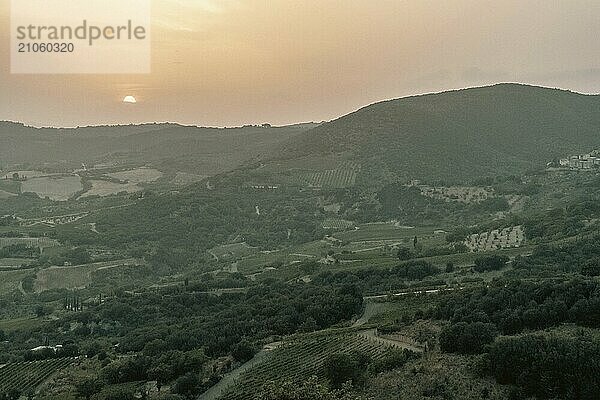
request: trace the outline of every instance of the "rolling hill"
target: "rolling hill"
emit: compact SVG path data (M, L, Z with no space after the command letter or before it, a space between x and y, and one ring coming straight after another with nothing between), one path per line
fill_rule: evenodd
M13 164L47 165L51 167L62 166L66 168L78 167L82 162L91 165L98 163L151 163L167 170L171 167L178 170L199 172L205 175L212 175L230 170L253 158L266 153L271 147L291 138L317 125L313 124L303 124L281 127L250 126L239 128L206 128L168 124L153 124L122 126L105 126L68 129L34 128L11 122L0 122L0 167Z
M458 181L478 177L520 173L530 169L539 169L555 158L589 151L600 147L600 96L584 95L566 91L514 84L500 84L493 86L476 88L397 99L374 104L331 122L323 124L285 142L276 157L277 161L337 154L362 165L363 171L372 176L390 175L406 179Z

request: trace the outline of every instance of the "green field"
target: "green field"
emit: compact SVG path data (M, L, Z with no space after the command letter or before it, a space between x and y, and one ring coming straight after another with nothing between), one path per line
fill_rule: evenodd
M359 241L390 240L412 238L415 236L422 237L440 236L443 240L446 236L442 233L438 234L433 233L439 228L423 227L411 227L397 226L391 223L371 223L369 224L362 224L357 227L359 229L336 233L333 236L341 240L354 242Z

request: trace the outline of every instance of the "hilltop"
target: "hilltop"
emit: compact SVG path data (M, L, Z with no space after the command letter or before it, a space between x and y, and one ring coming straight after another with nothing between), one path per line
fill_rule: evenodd
M493 86L475 88L410 97L376 103L333 121L314 128L285 142L276 157L279 161L334 154L361 164L365 172L379 176L391 174L399 178L455 181L478 177L520 173L542 167L548 162L562 155L588 151L600 145L600 96L585 95L561 90L514 84L500 84Z

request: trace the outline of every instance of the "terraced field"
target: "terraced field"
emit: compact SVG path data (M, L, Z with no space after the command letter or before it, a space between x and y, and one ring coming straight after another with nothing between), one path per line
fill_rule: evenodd
M35 389L55 373L71 364L74 360L70 358L63 358L40 361L13 363L0 367L0 392L12 390L24 391L30 389Z
M349 221L337 218L329 218L324 221L322 225L324 229L341 230L345 230L353 228L356 225L351 221Z
M228 400L249 400L257 398L257 394L268 381L283 381L300 382L311 376L323 377L324 373L323 366L328 355L339 353L349 354L355 352L362 352L369 355L374 360L383 357L390 345L366 338L353 333L334 335L318 335L291 342L276 349L261 363L242 375L237 385L221 398Z
M48 238L47 237L25 238L20 237L18 238L12 238L2 237L0 240L0 248L1 248L13 245L24 245L28 247L46 248L47 247L56 247L60 245L59 242L54 239Z
M342 188L354 186L356 181L357 173L356 169L349 168L343 169L328 170L316 172L307 172L300 175L300 179L309 186L319 188L323 187L330 188Z

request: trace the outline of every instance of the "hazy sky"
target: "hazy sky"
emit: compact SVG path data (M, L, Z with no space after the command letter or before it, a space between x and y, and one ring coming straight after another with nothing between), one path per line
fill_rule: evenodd
M420 93L500 82L522 82L569 89L589 93L600 93L600 1L592 0L154 0L153 5L153 47L152 75L117 75L11 75L8 52L9 0L0 0L0 120L14 120L36 125L70 126L92 124L168 121L211 126L225 126L269 122L275 124L329 120L375 101ZM135 95L140 103L126 106L120 101L127 95Z

